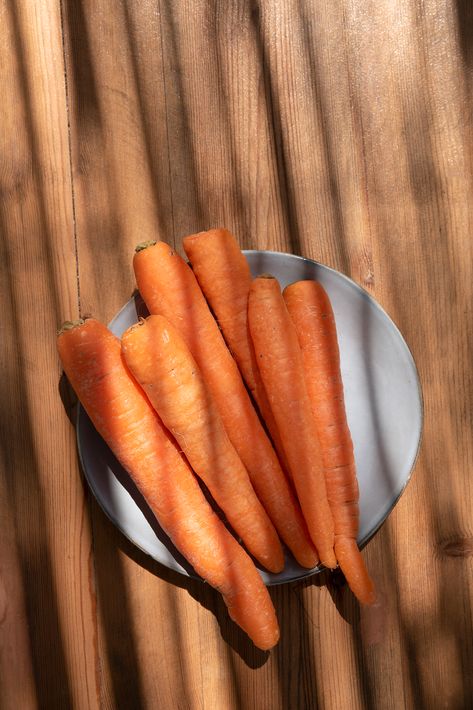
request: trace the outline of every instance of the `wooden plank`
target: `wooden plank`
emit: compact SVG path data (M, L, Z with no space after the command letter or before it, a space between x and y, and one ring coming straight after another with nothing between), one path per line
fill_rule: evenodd
M234 178L224 158L229 148L221 117L221 136L202 115L196 126L185 124L186 108L180 103L192 86L192 79L211 70L212 57L207 12L195 14L196 25L190 25L185 4L160 10L161 27L148 5L119 10L112 16L100 3L65 7L66 56L71 118L73 168L82 309L108 320L132 290L131 253L137 239L134 218L116 214L115 205L121 201L148 226L144 232L154 232L169 239L220 221L235 207L225 184ZM231 625L218 595L193 582L180 589L175 576L170 577L129 546L94 506L93 513L100 626L99 645L102 662L102 702L106 707L121 702L157 703L160 707L236 707L246 699L245 682L247 667L244 660L261 665L263 660ZM253 102L262 103L263 125L262 134L271 153L268 118L264 114L264 85L257 76L255 37L250 39ZM261 161L263 167L254 166L251 157L245 158L246 180L254 182L263 169L262 185L268 186L267 170L273 168L272 162ZM156 220L156 206L141 198L154 192L150 180L161 189L160 225ZM267 682L264 706L273 707L279 692L278 683ZM191 95L193 118L202 101L210 107L211 90L203 84L208 96ZM152 175L142 169L146 151L142 131L153 155ZM202 29L207 41L206 61L194 65L204 46L194 44ZM184 74L177 69L181 59L173 49L176 40L186 66L186 87L179 89ZM253 132L261 120L250 111L247 141L253 146ZM204 174L193 172L188 147L197 152ZM213 202L203 211L199 189L214 194ZM277 665L275 660L260 671L275 680ZM267 225L277 212L269 212L263 200L260 209ZM172 37L182 22L190 36ZM125 157L118 148L125 141L131 144ZM244 66L237 81L245 83ZM105 25L108 39L106 46L102 42ZM188 39L193 55L186 56ZM165 76L160 59L165 54ZM235 211L239 219L245 219L243 212ZM212 119L218 119L218 111L213 110ZM212 155L205 157L206 144ZM252 24L247 18L247 35ZM159 48L162 37L166 47Z
M185 1L171 4L161 3L161 11L167 115L170 126L169 145L171 172L169 185L173 195L175 234L178 239L189 233L215 226L225 225L235 233L244 247L281 248L288 237L287 214L278 174L275 139L272 131L273 111L257 22L258 8L250 3L201 3L191 9Z
M130 260L136 243L159 235L172 239L172 218L166 180L168 172L165 108L160 91L162 80L160 64L159 29L150 4L130 7L119 5L112 14L107 3L66 4L64 23L72 137L72 145L82 313L92 313L107 321L130 296L134 286ZM184 708L183 686L179 645L169 644L173 634L178 593L121 552L124 540L105 519L98 507L94 505L92 512L94 532L99 618L99 649L102 673L101 702L106 707L146 704L146 698L152 698L163 707L171 707L174 701ZM150 175L155 162L164 173ZM156 623L162 619L165 629ZM103 43L104 32L108 43Z
M1 365L2 381L0 517L2 521L0 571L2 594L0 660L0 704L2 708L65 707L96 707L97 693L94 646L93 585L90 575L91 540L83 489L78 474L73 430L65 415L58 387L61 373L55 348L55 329L61 320L77 314L77 295L70 190L67 125L60 18L58 3L46 2L37 5L21 2L1 4L0 80L2 87L2 113L0 187L0 224L2 252L0 284L4 314L1 329Z
M168 130L161 58L159 19L152 4L117 5L112 13L107 3L66 4L64 25L72 139L72 154L82 313L93 313L106 322L130 296L134 286L131 261L135 243L158 236L173 241L172 197L169 188ZM201 633L206 636L214 667L215 647L223 645L213 616L202 612L200 606L157 565L152 563L122 537L94 504L92 511L99 620L99 653L101 661L101 702L104 707L129 706L190 707L194 697L201 697L201 667L195 661ZM223 679L217 677L225 697L226 687ZM194 582L190 590L200 586Z
M172 240L170 194L167 186L168 162L165 113L160 62L159 27L152 3L141 3L132 9L125 3L116 4L112 12L108 3L83 2L79 3L64 3L64 28L67 74L70 104L74 190L77 210L76 217L82 312L109 319L130 296L134 285L131 261L134 247L137 243L160 235Z
M31 650L21 568L16 541L14 516L11 511L11 503L5 475L6 463L2 456L1 466L2 474L0 481L0 509L2 517L2 536L0 540L0 620L2 639L0 650L0 678L1 682L0 699L3 707L8 708L23 707L33 709L36 705L36 697Z
M292 251L314 257L347 273L376 296L400 326L418 362L424 390L426 421L424 446L413 480L395 512L364 553L380 588L380 605L362 614L337 576L272 591L284 634L277 650L265 658L252 649L227 621L221 602L213 592L161 570L121 537L94 504L92 509L98 591L102 705L112 707L121 702L162 707L361 708L467 706L471 700L472 631L470 442L472 404L471 341L464 323L471 319L472 288L471 219L471 66L464 15L445 2L317 3L225 3L151 2L114 5L88 2L63 4L82 310L108 320L134 289L131 259L134 243L155 234L180 247L183 234L224 223L236 233L243 245ZM447 579L457 578L456 595L448 594Z

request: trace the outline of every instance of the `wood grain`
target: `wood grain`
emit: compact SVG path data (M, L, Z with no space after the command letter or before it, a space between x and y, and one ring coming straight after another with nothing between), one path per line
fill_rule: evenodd
M95 707L312 709L317 708L465 708L473 705L473 493L471 484L473 404L473 261L472 232L473 144L473 14L470 3L441 0L308 2L146 0L140 3L70 0L33 2L1 2L0 77L3 91L0 170L1 292L6 316L1 325L0 518L0 707ZM181 249L183 235L221 224L233 230L244 248L267 248L307 255L343 271L375 296L399 326L416 359L423 388L425 423L422 448L412 480L392 515L364 552L381 593L377 607L360 611L339 574L325 575L271 590L281 625L282 641L271 654L258 653L228 619L222 601L211 589L168 571L142 554L113 527L85 488L77 465L70 395L62 382L54 345L54 328L63 319L92 313L107 322L135 289L131 261L135 243L157 236Z

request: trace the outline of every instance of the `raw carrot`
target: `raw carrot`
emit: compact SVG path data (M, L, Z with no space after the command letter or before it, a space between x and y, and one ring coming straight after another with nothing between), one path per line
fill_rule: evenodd
M250 553L270 571L277 573L284 568L284 556L277 533L255 493L245 468L228 437L213 397L206 386L199 368L179 332L162 316L152 315L128 329L122 336L122 352L130 370L147 395L150 401L166 427L173 435L197 475L202 479L229 522Z
M221 329L225 340L256 403L270 434L284 469L288 472L284 452L278 431L257 365L248 327L247 310L248 296L252 278L248 263L235 238L228 230L220 228L187 236L183 240L183 246L198 282L214 314Z
M302 566L312 568L317 564L317 556L308 536L302 516L271 444L251 402L237 366L228 349L191 269L173 249L163 242L156 242L138 247L134 259L134 268L138 287L150 313L163 315L180 333L190 350L217 405L229 438L247 470L256 493L282 539Z
M123 361L120 342L107 328L94 319L65 324L58 335L58 350L66 375L96 428L135 482L163 529L199 575L222 593L230 615L246 632L259 648L268 649L277 643L279 632L273 605L259 574L248 555L229 532L207 502L194 475Z
M334 551L334 527L332 514L328 502L320 448L314 435L315 427L304 375L302 356L295 329L288 312L277 280L270 276L261 276L254 280L250 289L248 307L248 320L258 365L281 437L300 503L313 541L323 564L332 568L336 566Z
M373 603L375 599L374 585L367 571L356 541L359 527L359 496L353 445L346 415L343 385L340 367L340 357L335 318L328 295L320 283L313 281L299 281L285 288L283 295L296 330L302 352L307 386L323 460L329 503L334 517L335 535L335 554L350 587L360 601L367 604Z

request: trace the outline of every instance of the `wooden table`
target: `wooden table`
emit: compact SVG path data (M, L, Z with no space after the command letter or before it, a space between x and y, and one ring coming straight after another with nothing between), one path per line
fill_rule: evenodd
M465 708L473 706L472 321L473 285L473 14L471 2L404 0L317 2L289 0L106 2L102 0L1 0L0 83L2 89L0 182L2 251L0 552L0 706L5 709L54 708L264 709L347 708ZM107 322L135 289L131 261L135 243L157 236L180 248L183 235L221 224L233 230L244 248L268 248L310 256L347 274L375 296L404 333L419 368L425 403L424 442L412 481L392 515L363 553L380 589L381 604L371 612L361 611L339 576L322 576L270 590L281 622L282 642L269 655L258 651L229 623L220 597L202 583L189 581L151 561L120 534L102 513L83 480L77 458L71 404L55 350L55 329L63 320L92 313Z

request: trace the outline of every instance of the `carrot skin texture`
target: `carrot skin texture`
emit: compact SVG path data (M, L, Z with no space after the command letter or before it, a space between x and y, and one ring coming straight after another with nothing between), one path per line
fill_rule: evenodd
M278 536L264 509L255 493L245 468L229 439L214 400L206 386L199 368L179 332L162 316L153 315L128 329L122 336L122 352L130 370L147 395L149 400L165 425L175 438L196 474L204 481L211 494L250 553L270 571L277 573L284 568L284 556Z
M198 282L214 314L221 329L225 340L256 403L273 441L277 452L286 472L288 472L283 448L279 433L257 365L248 325L247 310L248 296L252 280L249 266L235 238L228 230L220 228L187 236L183 240L183 246Z
M58 351L67 377L97 430L104 439L140 490L163 529L199 575L222 594L230 615L260 648L267 650L277 643L279 632L273 605L259 574L248 555L228 531L207 502L194 475L144 394L129 372L122 359L120 341L103 325L94 319L89 320L59 334L57 342Z
M302 354L308 391L323 460L329 503L333 513L335 530L335 554L350 587L361 603L372 604L376 597L374 585L366 569L364 561L356 542L359 525L359 494L353 445L346 415L343 385L340 366L340 356L335 318L329 297L322 285L315 281L299 281L285 288L283 296L297 333Z
M323 564L331 569L337 565L334 550L334 527L332 514L328 504L325 479L319 445L315 435L315 426L305 380L301 353L296 332L283 299L278 281L272 277L262 277L254 279L249 293L248 312L250 330L260 371L283 443L300 503L313 541Z
M249 397L237 366L226 345L222 335L191 269L181 257L163 241L136 252L133 262L138 288L151 314L162 315L179 331L192 354L216 403L229 438L247 470L257 495L282 539L290 549L299 564L307 568L313 568L318 562L317 555L308 535L299 509L276 455Z

